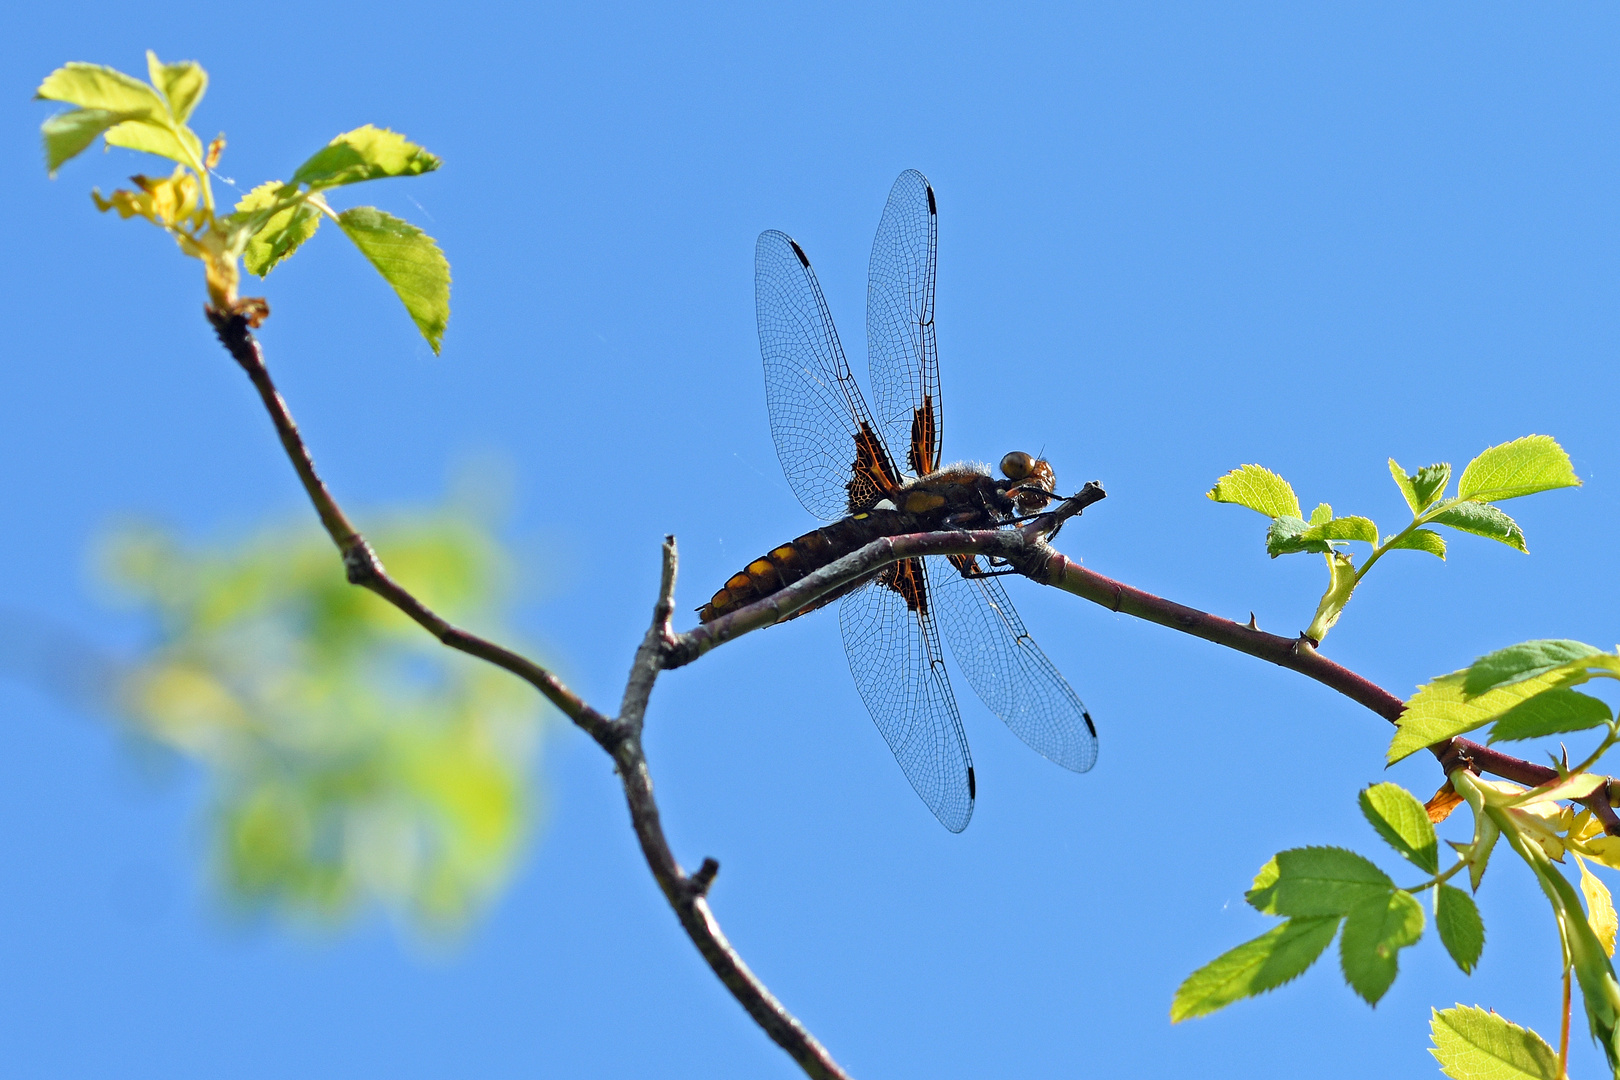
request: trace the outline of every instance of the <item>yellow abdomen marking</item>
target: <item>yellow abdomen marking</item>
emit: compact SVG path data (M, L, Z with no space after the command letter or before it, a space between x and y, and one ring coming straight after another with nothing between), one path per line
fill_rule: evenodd
M904 507L905 511L911 513L922 513L944 505L946 500L942 495L922 492L914 492L907 496Z

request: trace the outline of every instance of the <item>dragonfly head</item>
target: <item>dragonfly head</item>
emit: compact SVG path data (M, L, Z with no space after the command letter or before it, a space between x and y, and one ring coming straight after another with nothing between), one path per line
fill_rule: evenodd
M1004 456L1000 463L1000 469L1004 476L1013 483L1007 490L1020 515L1040 511L1050 500L1050 496L1055 490L1055 475L1049 463L1045 460L1020 451L1015 451Z

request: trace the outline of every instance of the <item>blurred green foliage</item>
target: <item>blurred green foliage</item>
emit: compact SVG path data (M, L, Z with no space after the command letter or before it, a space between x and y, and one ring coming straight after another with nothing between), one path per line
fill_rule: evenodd
M244 905L333 922L376 902L416 928L439 934L462 927L505 882L536 806L531 774L540 721L540 698L512 676L448 649L375 595L347 584L334 546L312 524L267 531L235 546L192 546L154 527L123 527L104 546L104 570L120 592L155 617L160 639L117 683L116 708L140 734L203 766L211 791L210 845L226 895ZM510 592L505 554L480 516L458 509L397 519L373 531L373 544L394 576L444 615L508 642L497 602Z

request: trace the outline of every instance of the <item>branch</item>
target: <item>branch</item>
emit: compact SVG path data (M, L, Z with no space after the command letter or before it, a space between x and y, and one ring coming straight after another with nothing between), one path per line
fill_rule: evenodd
M688 663L722 643L784 619L823 596L876 572L888 563L924 555L981 554L1005 560L1022 574L1106 607L1263 659L1313 678L1394 723L1406 708L1402 700L1364 677L1322 656L1306 639L1282 637L1171 601L1090 571L1050 548L1044 540L1063 522L1103 496L1100 485L1087 484L1081 493L1023 528L912 534L878 539L776 593L678 636L670 649L668 667ZM1429 747L1450 773L1457 763L1531 787L1556 778L1556 771L1459 737ZM1620 818L1603 793L1579 800L1591 809L1610 835L1620 835Z
M651 625L633 662L619 717L610 719L591 707L545 668L511 650L454 626L393 580L321 480L292 416L270 377L260 347L244 317L204 309L223 345L249 376L270 415L281 442L323 524L341 554L348 580L379 595L449 646L506 669L533 685L614 757L638 841L656 881L705 961L759 1026L815 1080L847 1080L847 1076L818 1041L791 1015L748 968L719 928L705 897L719 870L710 857L690 876L678 865L663 831L641 738L646 706L659 672L688 664L717 645L781 620L839 587L867 577L891 562L928 555L979 554L1006 560L1016 571L1109 608L1186 632L1304 673L1394 722L1404 708L1399 698L1317 653L1307 640L1283 638L1169 601L1088 571L1053 550L1045 542L1068 519L1105 496L1097 483L1021 528L913 534L879 539L770 596L678 636L670 629L677 562L673 536L665 539L660 590ZM1554 771L1460 738L1430 748L1443 763L1461 763L1532 786L1554 778ZM1611 835L1620 835L1620 821L1606 799L1607 783L1587 803Z
M676 568L674 537L665 538L661 587L652 623L632 665L619 717L609 718L590 706L544 667L510 650L452 625L391 578L361 533L354 527L317 474L311 456L286 405L271 380L260 346L244 317L204 309L222 343L248 375L270 415L284 449L331 539L340 551L349 582L371 590L417 622L446 645L506 669L531 684L612 755L624 789L633 827L649 868L682 925L710 967L759 1026L815 1080L848 1080L848 1076L818 1041L791 1015L748 968L723 934L705 899L719 869L712 857L690 876L678 865L663 831L641 738L647 702L674 640L670 629Z
M1108 608L1174 629L1295 670L1335 690L1395 724L1405 708L1404 701L1365 678L1322 656L1304 637L1286 638L1170 601L1090 571L1055 551L1033 578ZM1554 769L1511 756L1468 739L1454 738L1428 748L1444 765L1456 762L1533 788L1557 777ZM1620 835L1620 820L1608 798L1606 784L1594 795L1579 801L1590 808L1610 835Z

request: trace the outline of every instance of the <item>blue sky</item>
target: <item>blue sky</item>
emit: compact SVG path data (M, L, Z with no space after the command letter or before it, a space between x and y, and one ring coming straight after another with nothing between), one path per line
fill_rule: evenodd
M263 7L58 5L13 17L0 51L10 88L0 182L11 223L0 266L9 361L0 367L0 453L9 464L0 572L3 606L120 646L142 632L96 593L85 554L100 529L131 514L159 517L198 537L229 536L304 509L247 384L206 332L197 271L149 228L94 214L85 192L143 166L94 153L46 181L37 150L37 79L70 58L141 70L143 49L203 62L214 79L194 125L231 138L222 171L246 186L289 171L333 134L369 121L405 132L446 159L442 172L363 195L433 233L454 267L453 321L436 359L351 248L325 235L269 279L268 357L331 483L356 508L435 502L457 464L493 454L515 478L510 538L526 559L521 628L592 701L612 703L650 610L661 535L678 534L687 611L747 559L812 525L780 476L766 422L752 307L752 240L766 227L787 230L808 250L858 369L867 253L889 183L910 166L930 176L940 200L939 329L947 459L1045 448L1064 487L1099 478L1111 497L1062 534L1062 548L1095 570L1284 634L1307 624L1322 585L1319 561L1264 558L1259 517L1201 497L1222 471L1258 461L1290 477L1304 500L1401 524L1386 456L1414 468L1536 431L1562 440L1587 486L1514 505L1533 554L1459 537L1447 565L1414 553L1382 562L1327 643L1327 653L1399 694L1492 648L1535 636L1615 641L1616 429L1616 13L1598 5L1056 5L1013 12L972 6L311 5ZM1527 873L1502 862L1480 896L1489 936L1480 971L1466 978L1426 939L1376 1011L1352 997L1330 959L1284 991L1172 1029L1166 1011L1181 977L1269 924L1241 903L1252 873L1277 849L1314 842L1376 850L1354 792L1388 776L1426 797L1441 779L1427 759L1381 770L1386 724L1298 676L1016 581L1023 617L1090 706L1102 736L1098 768L1079 778L1048 765L965 698L980 801L965 835L942 831L905 783L853 692L830 612L747 638L663 679L649 718L649 750L668 829L682 862L721 860L714 910L754 969L857 1076L1425 1076L1428 1007L1475 1002L1556 1033L1557 938ZM151 777L114 732L25 686L4 683L0 788L0 1056L18 1076L794 1076L697 959L640 863L608 763L582 735L558 729L541 764L547 815L511 889L457 952L423 952L376 919L340 936L229 921L201 869L195 777ZM1601 1065L1577 1035L1576 1076Z

